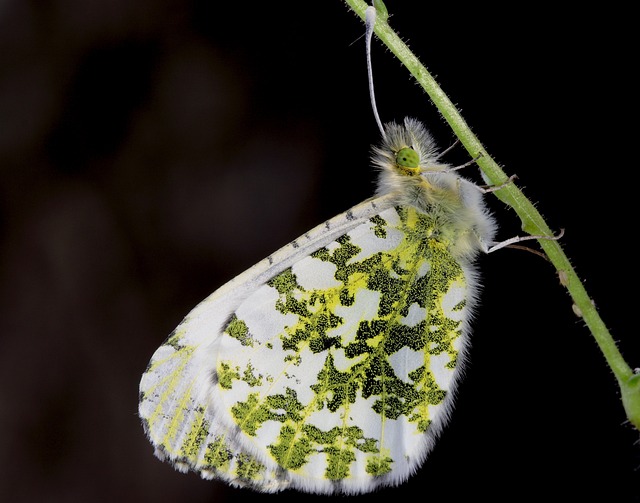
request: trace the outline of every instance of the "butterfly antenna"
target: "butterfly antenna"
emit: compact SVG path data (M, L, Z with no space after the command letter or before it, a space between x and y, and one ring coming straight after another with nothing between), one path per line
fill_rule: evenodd
M372 38L376 19L376 11L375 7L371 6L366 9L365 20L366 32L365 30L366 42L366 52L368 76L370 99L375 119L383 138L386 139L386 134L385 132L379 116L376 104L373 80L371 53Z

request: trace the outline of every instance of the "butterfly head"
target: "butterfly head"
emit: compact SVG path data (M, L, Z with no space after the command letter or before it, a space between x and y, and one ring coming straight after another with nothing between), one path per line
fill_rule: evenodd
M410 118L406 118L403 124L392 123L386 124L382 144L378 147L373 148L373 164L381 171L378 186L378 195L394 191L406 192L411 187L424 185L427 181L424 175L446 172L448 165L439 162L439 152L432 137L423 125L417 120Z
M421 170L420 165L420 158L418 152L411 147L403 147L395 154L395 164L398 169L405 172L405 174L410 175L419 174Z

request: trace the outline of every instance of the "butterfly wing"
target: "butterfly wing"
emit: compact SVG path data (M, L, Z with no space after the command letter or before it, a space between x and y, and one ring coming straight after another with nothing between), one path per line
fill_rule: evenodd
M157 450L179 467L190 467L208 476L216 476L236 485L248 485L263 491L276 491L289 487L317 493L366 492L380 485L394 485L407 479L422 462L447 418L465 344L474 272L454 258L439 238L434 218L410 206L393 207L390 200L383 198L364 203L296 241L302 252L281 249L283 259L259 264L197 306L154 356L141 384L140 415ZM339 229L330 234L319 229Z
M244 299L263 284L298 260L335 239L393 202L388 196L365 202L311 230L224 285L195 307L154 354L140 382L139 412L146 434L155 448L156 456L171 463L182 472L192 469L209 478L217 477L237 486L250 486L262 491L274 492L286 488L289 482L281 476L282 470L273 464L266 466L258 462L239 445L235 434L220 425L218 407L212 400L219 344L230 317Z

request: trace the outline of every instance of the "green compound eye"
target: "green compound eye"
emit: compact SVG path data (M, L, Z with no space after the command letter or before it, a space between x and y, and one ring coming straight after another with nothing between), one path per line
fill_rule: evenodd
M417 152L413 149L409 147L405 147L398 151L396 155L396 162L399 167L408 168L418 168L420 159Z

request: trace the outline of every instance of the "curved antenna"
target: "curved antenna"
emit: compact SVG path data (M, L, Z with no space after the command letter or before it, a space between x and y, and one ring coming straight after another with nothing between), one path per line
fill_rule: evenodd
M365 17L365 25L366 29L365 33L366 41L366 53L370 99L375 119L383 138L386 139L386 134L379 116L376 104L373 80L371 53L372 36L373 34L376 18L376 8L370 5L366 10Z

